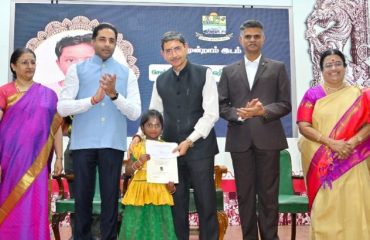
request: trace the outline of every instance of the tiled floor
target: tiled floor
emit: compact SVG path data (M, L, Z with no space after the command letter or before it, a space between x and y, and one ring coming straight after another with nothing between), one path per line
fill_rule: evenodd
M242 239L241 232L241 230L239 226L229 226L226 233L224 240L237 240ZM309 227L307 226L297 226L297 229L296 240L307 240L308 238ZM279 236L280 240L290 240L291 238L291 227L289 226L280 226L279 229ZM60 228L61 234L61 239L63 240L67 240L69 239L71 235L71 231L69 227L62 227ZM192 232L192 236L191 234L190 240L197 240L196 232Z

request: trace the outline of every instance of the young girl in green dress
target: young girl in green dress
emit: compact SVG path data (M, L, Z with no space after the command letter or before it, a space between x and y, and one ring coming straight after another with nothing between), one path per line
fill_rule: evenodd
M162 114L155 110L148 110L141 118L140 126L142 131L145 136L138 144L132 144L128 153L129 159L125 169L126 174L134 175L122 201L125 206L122 225L120 231L119 239L138 240L149 240L153 239L158 240L169 240L176 239L171 210L171 206L174 204L172 196L176 189L172 182L166 184L148 183L146 180L146 170L147 162L151 158L145 151L145 139L155 140L159 140L160 136L162 132L163 120Z

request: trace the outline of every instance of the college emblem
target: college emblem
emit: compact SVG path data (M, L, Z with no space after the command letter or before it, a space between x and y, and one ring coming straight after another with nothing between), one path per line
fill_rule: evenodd
M227 27L226 16L218 16L217 12L213 12L208 15L203 15L202 18L202 29L203 33L201 33L195 32L196 36L199 40L213 42L218 42L227 41L231 39L233 35L233 33L227 34Z

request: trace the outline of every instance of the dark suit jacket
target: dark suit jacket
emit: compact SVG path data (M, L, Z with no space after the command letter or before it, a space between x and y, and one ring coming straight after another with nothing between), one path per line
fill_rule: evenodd
M218 87L220 108L220 116L228 121L228 126L225 150L229 152L244 152L250 147L252 143L259 149L266 150L280 150L288 147L286 139L280 118L289 113L291 108L290 82L283 63L281 62L266 58L262 56L260 60L258 68L252 88L250 90L246 72L244 59L236 63L224 67ZM245 106L247 102L257 97L264 105L267 115L266 117L254 117L243 122L239 121L235 109Z

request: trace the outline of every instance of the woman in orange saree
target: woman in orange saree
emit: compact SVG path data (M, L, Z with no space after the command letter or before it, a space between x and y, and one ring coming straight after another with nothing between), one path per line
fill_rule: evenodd
M57 157L54 169L54 174L60 174L62 170L62 137L61 126L62 118L56 114L57 96L53 91L32 81L35 72L36 60L35 54L29 49L22 48L14 51L10 63L15 80L5 85L0 88L0 206L0 239L34 239L41 240L50 239L50 235L48 219L48 179L49 173L48 164L52 157L52 151L54 147Z
M320 62L324 83L307 90L298 110L297 120L300 132L304 136L300 139L299 146L301 151L302 161L311 211L311 220L310 239L370 239L370 176L367 162L370 158L370 91L346 85L344 79L346 64L344 56L339 50L330 49L322 53Z

